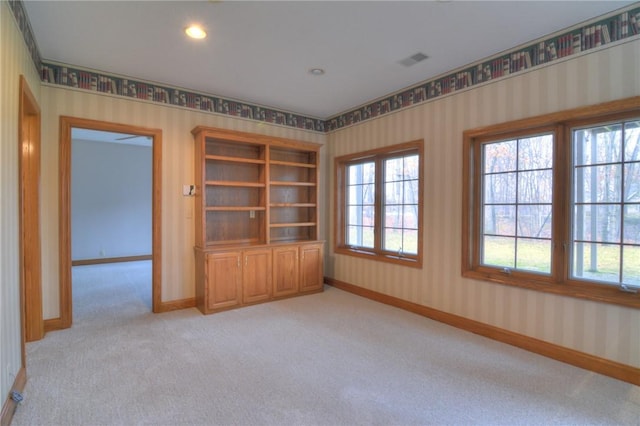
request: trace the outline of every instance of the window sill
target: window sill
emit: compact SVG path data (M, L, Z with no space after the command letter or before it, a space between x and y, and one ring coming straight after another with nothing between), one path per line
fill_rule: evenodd
M422 269L422 258L410 258L393 255L384 254L361 250L343 247L336 247L334 250L336 254L340 254L363 258L371 260L389 263L421 269Z
M602 284L595 284L583 281L569 280L562 282L557 282L545 281L544 278L537 280L535 278L506 276L498 273L482 272L474 270L467 270L462 273L462 277L473 279L507 285L554 294L623 306L637 309L640 308L640 292L635 294L623 292L617 286Z

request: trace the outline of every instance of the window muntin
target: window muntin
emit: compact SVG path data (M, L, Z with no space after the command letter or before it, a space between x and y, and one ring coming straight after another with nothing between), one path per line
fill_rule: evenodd
M418 267L422 264L421 232L422 224L422 205L421 201L423 160L422 155L423 141L416 141L336 158L336 243L336 252Z
M572 203L571 278L589 280L616 285L640 286L640 119L572 129Z
M552 133L482 143L481 174L482 186L481 201L482 217L480 227L480 264L504 268L505 273L513 269L550 275L551 271L552 243L553 157L554 138Z

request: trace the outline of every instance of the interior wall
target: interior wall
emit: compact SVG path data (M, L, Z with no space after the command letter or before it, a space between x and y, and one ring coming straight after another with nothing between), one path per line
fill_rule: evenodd
M640 368L640 310L461 278L462 134L464 130L634 96L640 95L640 40L609 47L472 89L331 133L328 137L330 184L333 188L333 159L337 156L424 138L425 155L424 224L424 265L422 270L333 253L333 233L330 240L326 274L332 278L385 294L628 365ZM330 212L335 209L332 197ZM331 229L334 220L329 217Z
M0 1L0 8L0 140L0 365L0 395L4 404L4 399L8 394L21 366L21 335L20 300L19 237L18 149L19 119L19 76L24 75L35 98L39 101L40 95L40 83L39 76L9 7L5 1Z
M152 148L149 146L78 140L73 139L72 144L71 186L72 190L71 204L72 236L72 260L107 258L146 255L152 254Z
M323 144L327 138L324 134L225 116L195 111L173 106L155 104L148 102L50 85L44 83L41 90L42 128L42 195L43 222L42 227L43 273L43 306L45 319L59 318L58 239L58 147L59 119L60 115L162 129L162 137L162 302L195 297L194 254L194 197L186 197L182 195L183 184L194 184L194 144L191 130L198 125L210 126L319 143ZM324 216L321 215L321 233L324 228ZM326 156L322 147L321 157ZM323 189L320 196L324 199ZM321 164L327 163L321 158Z

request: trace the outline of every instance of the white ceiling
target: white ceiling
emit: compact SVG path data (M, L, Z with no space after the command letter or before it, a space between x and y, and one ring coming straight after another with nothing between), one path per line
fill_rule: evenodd
M26 0L25 4L42 58L202 92L324 119L454 69L633 3L627 1L260 1L41 1ZM203 42L186 39L183 28L194 22L204 25L210 35ZM398 62L418 52L426 53L428 59L409 68ZM318 67L327 70L324 76L312 76L307 70Z

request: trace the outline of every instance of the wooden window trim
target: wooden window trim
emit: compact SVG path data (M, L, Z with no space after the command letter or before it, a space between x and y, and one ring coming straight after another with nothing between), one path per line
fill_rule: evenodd
M341 156L335 158L335 186L334 191L335 197L334 224L334 253L341 254L417 268L422 268L423 260L423 255L424 173L424 142L423 139ZM381 198L383 181L376 179L376 220L374 232L375 248L369 249L352 247L345 244L346 214L345 204L346 166L356 161L369 159L381 161L395 154L415 152L419 155L418 188L419 197L418 204L418 254L404 256L391 254L387 251L381 250L381 216L380 212L382 203ZM379 175L379 171L376 167L376 174Z
M640 96L585 107L469 130L463 132L462 247L461 268L463 277L519 287L528 289L635 308L640 308L640 293L633 294L624 292L614 285L608 285L573 279L569 277L569 256L563 248L570 240L570 196L571 168L569 163L571 158L571 128L584 123L594 123L623 119L640 114ZM479 144L491 138L495 139L533 133L548 127L557 127L556 136L563 139L555 142L554 157L554 182L563 182L554 186L553 206L555 218L552 238L554 245L552 256L552 272L550 276L532 274L514 270L510 274L500 273L498 269L479 265L479 215L480 185L476 184L479 164L478 149Z

